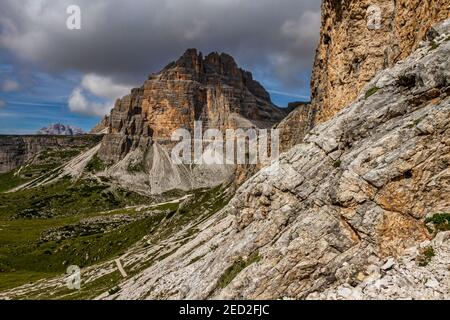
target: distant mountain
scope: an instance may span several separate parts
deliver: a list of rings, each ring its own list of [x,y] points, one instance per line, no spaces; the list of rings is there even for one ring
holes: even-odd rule
[[[66,125],[59,123],[55,124],[51,124],[49,127],[45,127],[39,130],[36,134],[41,135],[61,135],[68,136],[79,135],[84,134],[83,130],[77,127]]]

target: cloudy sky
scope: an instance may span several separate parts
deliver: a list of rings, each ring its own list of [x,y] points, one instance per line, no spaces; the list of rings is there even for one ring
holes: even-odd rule
[[[110,109],[114,100],[128,93],[130,88],[141,85],[150,73],[157,72],[168,63],[176,59],[188,48],[197,48],[205,54],[215,51],[228,53],[235,57],[240,66],[253,72],[254,76],[270,92],[275,103],[284,107],[289,101],[306,100],[309,95],[309,78],[320,26],[320,0],[310,0],[95,0],[0,0],[0,133],[32,133],[43,126],[57,122],[76,125],[88,130]],[[68,30],[66,23],[69,16],[66,9],[71,5],[78,5],[81,10],[81,30]]]

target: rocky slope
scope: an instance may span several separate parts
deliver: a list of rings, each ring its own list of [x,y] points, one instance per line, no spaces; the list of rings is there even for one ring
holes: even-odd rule
[[[423,300],[450,299],[450,272],[449,268],[450,246],[450,232],[446,231],[438,234],[433,241],[425,241],[416,246],[411,247],[406,250],[405,254],[397,259],[391,257],[384,260],[372,259],[364,272],[360,277],[365,279],[356,285],[346,284],[335,286],[320,293],[314,293],[307,297],[308,299],[339,300],[351,299],[364,300],[369,300],[374,299],[378,300],[401,299]],[[428,257],[433,257],[428,261]]]
[[[95,142],[99,142],[98,138],[86,136],[87,137],[50,136],[0,136],[0,173],[7,172],[17,168],[43,151],[51,149],[59,149],[60,151],[71,148],[80,149],[91,146]]]
[[[281,157],[279,167],[275,164],[261,171],[242,186],[226,208],[199,227],[200,233],[170,256],[154,264],[138,275],[120,284],[120,291],[113,297],[124,298],[251,298],[303,298],[316,291],[322,291],[337,283],[357,283],[361,280],[357,276],[367,265],[372,256],[381,259],[390,256],[400,256],[406,248],[431,238],[422,220],[428,214],[450,211],[449,163],[450,145],[450,63],[450,30],[448,22],[440,36],[431,42],[425,43],[409,58],[402,63],[380,73],[367,85],[357,100],[331,120],[317,127],[305,137],[304,143],[296,146]],[[442,290],[448,292],[448,284],[441,282]]]
[[[169,64],[159,74],[152,74],[142,87],[133,89],[131,94],[118,100],[110,115],[104,119],[102,123],[107,123],[107,130],[101,123],[94,130],[107,132],[95,156],[109,168],[102,175],[113,179],[122,186],[129,189],[154,194],[158,194],[175,189],[186,191],[200,188],[213,187],[234,179],[238,182],[247,176],[246,169],[230,165],[178,165],[171,161],[170,153],[175,143],[171,141],[171,134],[178,129],[186,129],[193,133],[195,121],[201,121],[203,130],[214,128],[223,132],[227,129],[269,128],[286,116],[287,111],[277,107],[271,102],[270,95],[257,81],[253,80],[252,74],[239,68],[233,58],[226,54],[211,53],[205,57],[194,49],[189,49],[176,61]]]
[[[290,145],[299,143],[309,129],[331,118],[355,99],[370,80],[380,71],[393,65],[409,56],[426,36],[432,36],[434,32],[430,27],[436,23],[450,17],[450,3],[445,0],[365,0],[361,1],[347,0],[323,0],[322,5],[322,24],[320,33],[320,41],[316,54],[311,83],[311,96],[312,102],[308,110],[302,109],[292,116],[300,119],[299,126],[293,134],[286,130],[286,140],[290,141]],[[377,11],[381,19],[377,21]],[[291,126],[286,124],[287,129]]]
[[[282,155],[279,162],[264,169],[244,183],[224,209],[205,217],[189,217],[192,222],[164,238],[151,234],[120,257],[125,270],[132,271],[130,276],[116,281],[114,289],[100,294],[98,299],[198,299],[225,298],[229,299],[328,298],[447,298],[450,291],[448,280],[449,240],[448,233],[440,234],[430,243],[436,232],[425,223],[425,216],[435,221],[438,213],[450,212],[450,60],[450,20],[438,26],[433,40],[422,43],[413,55],[392,67],[377,74],[355,101],[330,120],[319,125],[306,135],[303,142]],[[43,296],[61,296],[65,278],[57,278],[3,293],[0,297]],[[84,272],[84,286],[88,287],[117,271],[114,261],[88,267]],[[183,218],[182,209],[174,217]]]

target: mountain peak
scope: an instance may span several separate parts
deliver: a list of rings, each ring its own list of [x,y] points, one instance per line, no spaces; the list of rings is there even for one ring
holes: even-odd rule
[[[38,130],[36,134],[41,135],[63,135],[67,136],[78,135],[84,134],[83,130],[77,127],[61,124],[63,123],[55,123],[48,126],[49,127],[44,127],[39,130]]]
[[[129,152],[139,147],[147,148],[154,141],[168,141],[175,130],[181,128],[192,129],[195,121],[202,120],[208,127],[222,130],[230,128],[248,127],[269,128],[285,117],[285,111],[272,104],[269,94],[260,83],[254,80],[251,72],[240,69],[232,55],[224,53],[213,52],[204,57],[197,49],[190,48],[177,60],[167,65],[161,72],[151,75],[141,88],[132,90],[131,94],[118,100],[110,115],[109,132],[99,152],[100,158],[106,162],[116,162],[122,159]]]

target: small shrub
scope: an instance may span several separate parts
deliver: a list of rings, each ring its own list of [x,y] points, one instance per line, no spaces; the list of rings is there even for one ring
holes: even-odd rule
[[[430,217],[425,220],[425,224],[427,225],[429,231],[433,231],[431,233],[434,231],[449,231],[450,229],[450,213],[437,213]]]
[[[109,295],[113,295],[120,291],[121,288],[117,286],[118,287],[115,287],[111,289],[108,291]]]
[[[145,172],[145,166],[143,162],[139,162],[137,163],[130,163],[127,168],[127,171],[130,173],[136,173]]]
[[[97,155],[94,155],[92,159],[90,160],[86,166],[86,170],[89,172],[93,172],[93,173],[101,171],[105,169],[106,169],[106,167],[105,163],[101,160],[99,159]]]
[[[247,267],[254,263],[258,262],[262,259],[258,252],[254,252],[247,260],[239,259],[233,263],[234,264],[225,270],[224,274],[220,277],[218,284],[220,288],[224,288],[243,270]]]
[[[371,96],[378,92],[381,89],[378,87],[373,87],[371,88],[367,91],[365,95],[365,99],[367,99]]]
[[[334,167],[337,168],[341,167],[342,163],[342,161],[338,159],[339,160],[336,160],[333,164]]]
[[[431,45],[431,49],[429,50],[434,50],[438,48],[440,44],[441,43],[438,43],[434,41],[433,41]]]
[[[433,248],[432,247],[428,247],[423,250],[418,258],[418,260],[419,266],[423,267],[428,265],[431,261],[434,256],[435,256],[435,252]]]

